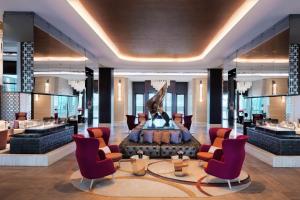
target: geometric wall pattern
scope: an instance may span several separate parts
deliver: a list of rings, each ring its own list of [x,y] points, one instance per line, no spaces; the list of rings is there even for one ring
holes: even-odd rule
[[[11,121],[15,120],[15,113],[19,112],[20,108],[20,93],[14,93],[6,92],[2,92],[1,97],[1,104],[2,102],[1,109],[1,118],[2,120]]]
[[[11,121],[15,120],[15,113],[20,112],[26,112],[27,114],[27,118],[30,119],[31,119],[31,94],[27,93],[11,92],[2,92],[1,97],[1,104],[2,102],[1,109],[1,119],[4,120]]]
[[[32,42],[21,42],[21,91],[24,92],[31,92],[33,91],[34,83],[33,62],[34,64],[34,43]]]
[[[289,47],[289,83],[288,81],[289,93],[291,95],[299,95],[300,93],[300,89],[299,64],[299,56],[300,44],[290,44]]]

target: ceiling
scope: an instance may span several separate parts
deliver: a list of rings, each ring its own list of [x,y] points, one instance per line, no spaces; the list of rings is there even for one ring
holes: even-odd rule
[[[246,1],[244,0],[211,0],[207,1],[191,0],[186,1],[180,0],[154,0],[150,1],[144,0],[124,0],[120,1],[104,0],[80,0],[81,3],[103,29],[117,47],[121,53],[133,57],[148,57],[152,58],[159,57],[170,57],[172,58],[197,56],[203,52],[213,38],[229,19],[234,12]]]
[[[289,29],[286,30],[278,34],[274,37],[267,41],[266,41],[253,49],[247,53],[240,56],[239,58],[246,59],[286,59],[288,58],[289,48]]]
[[[155,56],[160,55],[173,57],[176,56],[189,56],[202,52],[204,47],[226,20],[227,13],[234,14],[229,10],[235,10],[242,1],[230,1],[229,5],[223,3],[229,1],[214,0],[206,1],[207,9],[202,8],[198,3],[203,1],[185,1],[173,0],[174,4],[167,0],[160,1],[155,4],[147,0],[132,1],[126,0],[121,1],[113,0],[103,0],[99,1],[85,0],[81,0],[95,18],[96,22],[101,18],[101,24],[111,39],[120,49],[124,53],[134,56]],[[115,68],[118,71],[149,71],[161,72],[170,71],[174,72],[183,71],[190,71],[195,72],[210,68],[220,67],[224,62],[225,58],[232,54],[237,49],[249,42],[274,24],[285,17],[289,14],[300,13],[300,7],[299,0],[289,0],[288,2],[280,0],[259,0],[252,9],[247,12],[211,49],[203,59],[197,60],[190,62],[137,62],[120,59],[112,50],[74,9],[66,0],[28,0],[24,1],[18,0],[0,0],[0,13],[4,11],[33,11],[94,54],[97,58],[95,67],[98,67],[98,63],[104,66]],[[56,66],[56,69],[67,70],[71,70],[74,64],[62,65],[57,65],[57,63],[38,64],[40,69],[49,70],[54,70],[48,66]],[[104,7],[95,7],[93,12],[91,8],[92,3],[102,5]],[[98,12],[99,18],[94,13],[95,9],[101,10],[101,15]],[[210,23],[206,23],[205,27],[201,28],[204,23],[208,18]],[[221,2],[219,7],[215,6],[216,2]],[[225,14],[221,10],[228,10]],[[163,39],[156,41],[158,37]],[[244,0],[245,2],[254,0]]]
[[[79,57],[83,56],[79,54],[66,46],[59,41],[54,38],[47,33],[36,27],[34,27],[34,54],[35,57]]]

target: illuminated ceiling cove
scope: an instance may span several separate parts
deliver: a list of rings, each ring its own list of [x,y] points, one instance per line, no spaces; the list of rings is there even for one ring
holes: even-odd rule
[[[142,62],[188,62],[199,61],[206,57],[229,32],[256,4],[259,0],[215,0],[205,1],[193,0],[189,1],[175,0],[156,0],[152,1],[140,0],[124,0],[120,1],[102,0],[67,0],[68,3],[106,45],[118,58],[125,61]]]

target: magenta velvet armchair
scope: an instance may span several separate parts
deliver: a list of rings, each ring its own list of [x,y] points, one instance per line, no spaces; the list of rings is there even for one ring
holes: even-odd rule
[[[87,130],[91,138],[97,138],[97,133],[96,135],[97,130],[101,130],[102,134],[101,137],[102,137],[104,141],[106,146],[108,146],[111,152],[112,153],[107,153],[105,154],[100,148],[99,151],[99,155],[101,159],[109,158],[113,160],[114,162],[118,162],[120,167],[120,161],[122,158],[122,153],[120,153],[119,145],[113,145],[109,144],[110,134],[110,129],[106,127],[95,127],[91,128],[88,128]]]
[[[220,160],[215,159],[211,159],[208,163],[207,167],[205,168],[205,172],[210,175],[223,179],[226,179],[229,187],[231,190],[231,185],[230,180],[238,178],[240,174],[245,158],[245,145],[248,139],[248,136],[241,135],[243,136],[239,136],[235,139],[227,139],[223,141],[223,151],[222,149],[223,154]]]
[[[76,151],[75,153],[79,168],[82,176],[83,177],[91,180],[90,187],[91,190],[94,180],[95,179],[102,178],[109,175],[114,175],[112,174],[116,172],[112,159],[101,159],[98,154],[99,141],[97,139],[93,138],[84,138],[83,136],[79,135],[74,135],[73,138],[76,144]],[[82,177],[81,183],[83,181]]]
[[[130,131],[131,130],[137,126],[137,124],[135,124],[135,122],[136,116],[132,115],[126,115],[127,120],[127,124]]]
[[[186,115],[188,116],[184,116],[184,127],[186,127],[189,131],[192,123],[192,119],[193,115]]]
[[[211,159],[220,157],[219,156],[218,151],[216,151],[213,153],[209,153],[209,150],[212,145],[213,145],[219,148],[222,148],[222,143],[224,139],[228,139],[232,129],[228,128],[210,128],[209,131],[209,135],[211,143],[211,145],[209,145],[205,144],[201,145],[199,152],[197,153],[197,157],[202,160],[204,161],[208,161]],[[215,139],[218,138],[217,140]]]

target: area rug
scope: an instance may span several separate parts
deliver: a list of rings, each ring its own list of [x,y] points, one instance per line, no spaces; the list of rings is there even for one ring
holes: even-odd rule
[[[197,160],[190,160],[188,168],[189,174],[183,177],[174,176],[174,167],[171,160],[150,160],[147,171],[146,176],[136,176],[132,174],[132,167],[129,160],[125,160],[121,162],[120,167],[114,175],[114,179],[110,176],[95,181],[92,190],[89,189],[90,180],[84,180],[81,184],[81,175],[79,170],[73,173],[70,178],[73,185],[80,190],[107,197],[155,197],[159,198],[168,197],[178,198],[186,197],[184,198],[193,197],[207,197],[224,195],[240,191],[248,187],[251,183],[250,176],[244,171],[242,171],[238,181],[238,179],[232,181],[232,187],[231,191],[225,181],[212,176],[207,175]]]

